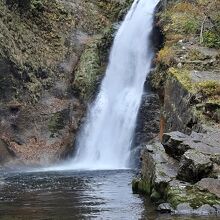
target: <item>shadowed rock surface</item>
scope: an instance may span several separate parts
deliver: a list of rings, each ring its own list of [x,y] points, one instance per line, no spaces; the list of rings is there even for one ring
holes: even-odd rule
[[[208,156],[194,150],[188,150],[182,157],[180,162],[180,166],[178,172],[178,179],[185,181],[192,182],[196,182],[201,179],[201,178],[206,177],[210,174],[213,169],[213,164]]]
[[[134,137],[132,141],[132,145],[130,159],[130,166],[136,168],[140,163],[140,155],[141,151],[146,143],[154,138],[158,136],[160,128],[160,106],[159,99],[158,95],[152,92],[149,91],[145,93],[144,94],[142,98],[142,103],[140,107],[138,115],[137,120]]]

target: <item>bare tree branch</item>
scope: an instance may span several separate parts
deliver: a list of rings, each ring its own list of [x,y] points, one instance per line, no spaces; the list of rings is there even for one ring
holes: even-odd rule
[[[207,16],[205,16],[202,23],[200,33],[200,44],[204,43],[203,42],[203,36],[204,26]]]

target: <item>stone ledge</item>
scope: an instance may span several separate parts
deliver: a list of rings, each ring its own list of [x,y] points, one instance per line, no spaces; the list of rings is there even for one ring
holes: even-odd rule
[[[141,176],[133,181],[133,191],[143,193],[150,197],[155,202],[159,205],[158,210],[162,212],[170,212],[174,214],[210,215],[214,215],[219,214],[219,208],[220,202],[219,193],[220,179],[216,178],[219,176],[219,170],[218,159],[214,162],[213,158],[217,158],[219,150],[217,130],[216,132],[205,134],[192,133],[191,136],[183,134],[179,132],[173,132],[165,134],[162,141],[163,145],[157,141],[144,147],[141,158],[142,162]],[[168,155],[166,152],[167,147],[169,147]],[[200,150],[198,147],[203,146]],[[179,153],[177,158],[176,152]]]

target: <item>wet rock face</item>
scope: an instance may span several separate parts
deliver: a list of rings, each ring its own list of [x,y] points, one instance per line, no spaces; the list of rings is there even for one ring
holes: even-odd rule
[[[149,92],[144,94],[142,98],[142,102],[137,119],[137,120],[134,137],[132,144],[131,158],[130,163],[132,167],[137,167],[140,163],[140,153],[146,143],[151,140],[157,136],[158,136],[160,128],[160,108],[159,99],[158,95],[151,92]]]
[[[8,160],[0,159],[0,163],[4,163],[17,160],[19,164],[36,165],[54,163],[70,154],[74,150],[73,145],[80,122],[85,113],[86,105],[91,99],[97,88],[101,75],[104,71],[114,31],[111,25],[119,19],[119,14],[127,8],[130,3],[126,1],[84,1],[79,0],[63,1],[50,1],[46,0],[34,1],[8,1],[0,1],[0,27],[1,31],[0,44],[0,142],[0,148]]]
[[[12,152],[10,152],[7,145],[4,141],[0,140],[0,159],[1,163],[6,163],[11,160],[13,160],[13,158],[14,156]]]
[[[18,159],[25,164],[31,164],[35,165],[42,164],[47,164],[51,162],[55,162],[59,159],[62,159],[67,153],[71,151],[73,142],[77,128],[78,128],[80,120],[83,115],[84,110],[82,105],[76,100],[62,100],[51,97],[46,97],[46,100],[42,103],[27,107],[21,106],[10,105],[1,112],[4,117],[1,118],[1,126],[0,130],[1,134],[1,139],[6,145],[8,150],[13,153],[14,157]]]
[[[160,104],[158,95],[153,93],[147,93],[143,95],[142,99],[142,103],[139,111],[135,133],[133,144],[135,146],[137,146],[143,143],[145,143],[151,140],[156,137],[159,133],[160,121]]]

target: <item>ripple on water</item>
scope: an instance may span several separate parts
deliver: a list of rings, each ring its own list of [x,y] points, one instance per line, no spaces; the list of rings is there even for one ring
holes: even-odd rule
[[[128,220],[132,219],[167,220],[180,220],[203,219],[201,218],[191,217],[187,218],[183,217],[175,217],[164,215],[160,215],[155,212],[153,206],[138,195],[132,194],[130,182],[131,183],[134,173],[128,170],[121,170],[117,171],[85,171],[81,172],[73,171],[63,172],[15,173],[3,173],[1,181],[5,184],[0,184],[0,219],[29,219],[33,220],[46,219],[71,219],[75,220],[82,219],[123,219]]]

